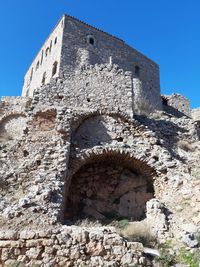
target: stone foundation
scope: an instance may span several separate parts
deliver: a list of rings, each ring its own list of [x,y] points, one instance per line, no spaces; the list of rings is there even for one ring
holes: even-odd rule
[[[67,267],[67,266],[82,267],[86,266],[97,267],[101,266],[112,267],[126,266],[130,265],[137,266],[146,266],[146,261],[143,252],[143,247],[141,243],[132,243],[126,241],[116,233],[114,227],[97,227],[89,228],[73,226],[74,227],[62,226],[59,229],[57,228],[53,230],[25,230],[20,232],[14,231],[0,232],[0,256],[1,254],[0,266],[33,266],[56,267],[60,266]]]

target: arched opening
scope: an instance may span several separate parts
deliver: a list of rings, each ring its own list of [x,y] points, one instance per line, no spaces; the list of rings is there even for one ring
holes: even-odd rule
[[[94,45],[94,38],[90,37],[89,39],[89,43],[92,45]]]
[[[42,49],[41,58],[40,65],[42,65],[43,61],[43,55],[44,53]]]
[[[49,47],[47,47],[45,52],[46,58],[48,56],[49,52],[50,48],[49,50]]]
[[[52,77],[56,74],[57,70],[57,68],[58,62],[56,60],[53,65],[52,73]]]
[[[52,46],[52,40],[50,43],[50,50],[49,50],[51,54]]]
[[[72,137],[71,141],[73,146],[77,148],[82,149],[91,148],[95,146],[110,144],[116,145],[118,141],[119,142],[132,142],[134,136],[141,133],[140,130],[130,123],[127,118],[122,115],[118,114],[109,114],[111,115],[95,113],[93,114],[86,114],[77,121],[72,123]]]
[[[36,65],[36,72],[39,68],[39,60]]]
[[[139,66],[135,66],[135,76],[138,77],[140,76],[140,67]]]
[[[11,114],[2,119],[2,120],[0,123],[0,141],[3,140],[16,140],[21,139],[21,138],[23,134],[23,130],[25,129],[27,120],[26,116],[23,114],[19,114],[15,113],[17,114]]]
[[[88,44],[93,45],[91,46],[95,45],[95,40],[94,36],[90,35],[89,36],[88,34],[87,39]]]
[[[44,85],[46,80],[46,72],[44,72],[42,79],[42,85]]]
[[[86,156],[86,159],[76,171],[72,172],[71,181],[66,198],[65,213],[65,219],[75,221],[79,219],[91,218],[97,220],[108,221],[122,219],[126,218],[133,221],[137,220],[141,220],[145,218],[146,202],[154,197],[154,190],[153,179],[156,174],[154,170],[144,162],[137,159],[126,153],[127,152],[122,153],[118,151],[108,151],[104,152],[98,152],[98,154],[94,154],[90,157]],[[73,169],[73,163],[71,165]]]

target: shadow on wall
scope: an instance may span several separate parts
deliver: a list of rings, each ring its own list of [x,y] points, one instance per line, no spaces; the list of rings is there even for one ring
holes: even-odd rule
[[[175,117],[180,118],[185,116],[188,117],[187,115],[179,111],[173,107],[172,106],[164,105],[163,106],[163,110],[169,114]]]
[[[180,136],[179,135],[180,133],[184,133],[187,131],[186,130],[178,126],[174,123],[163,119],[157,120],[140,115],[136,115],[133,117],[143,125],[147,126],[150,130],[154,132],[158,140],[157,145],[161,145],[163,147],[167,150],[168,150],[172,157],[173,157],[179,160],[184,161],[176,152],[174,148],[179,140]]]
[[[119,122],[115,119],[109,116],[95,116],[85,120],[77,129],[73,137],[72,142],[73,145],[80,148],[81,149],[92,148],[92,147],[101,145],[110,144],[113,142],[113,138],[117,140],[117,136],[114,132],[113,129]]]
[[[111,221],[126,218],[132,220],[141,220],[145,218],[146,202],[154,197],[154,191],[153,178],[155,174],[154,170],[146,164],[146,163],[132,157],[128,154],[122,154],[118,151],[109,151],[101,154],[93,155],[89,158],[87,158],[85,163],[72,175],[71,182],[66,198],[65,213],[65,219],[68,220],[74,221],[87,218],[98,220],[106,223]],[[70,164],[72,168],[74,164]]]
[[[199,141],[200,139],[200,121],[197,121],[196,124],[196,128]]]

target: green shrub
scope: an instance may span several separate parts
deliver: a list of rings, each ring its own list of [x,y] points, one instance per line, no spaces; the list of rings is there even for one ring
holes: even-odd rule
[[[181,262],[179,263],[187,264],[188,267],[199,267],[200,259],[200,253],[198,252],[196,252],[192,253],[191,251],[186,251],[186,249],[185,248],[181,248],[179,255],[177,257],[177,261]]]
[[[127,219],[123,219],[123,220],[118,221],[118,227],[122,229],[126,228],[129,224],[129,221]]]

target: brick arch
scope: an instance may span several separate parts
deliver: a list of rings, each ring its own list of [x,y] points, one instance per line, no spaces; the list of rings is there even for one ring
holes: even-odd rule
[[[124,149],[104,148],[102,149],[90,149],[80,154],[75,158],[70,160],[69,166],[70,176],[73,176],[83,165],[97,161],[100,159],[109,160],[109,159],[118,161],[121,163],[126,163],[127,167],[129,167],[134,170],[142,170],[143,174],[150,177],[155,177],[158,175],[157,171],[144,160],[140,158],[131,152]]]
[[[84,218],[88,216],[94,219],[107,219],[126,218],[134,220],[144,219],[145,213],[146,202],[150,199],[154,197],[154,179],[157,175],[156,171],[143,160],[139,159],[129,152],[122,150],[104,148],[101,150],[91,150],[83,153],[69,162],[69,170],[66,182],[65,207],[65,219],[71,219]]]
[[[24,112],[19,112],[11,111],[13,112],[9,112],[3,115],[0,119],[0,125],[2,123],[7,119],[11,117],[19,117],[17,116],[27,117],[26,113]]]

